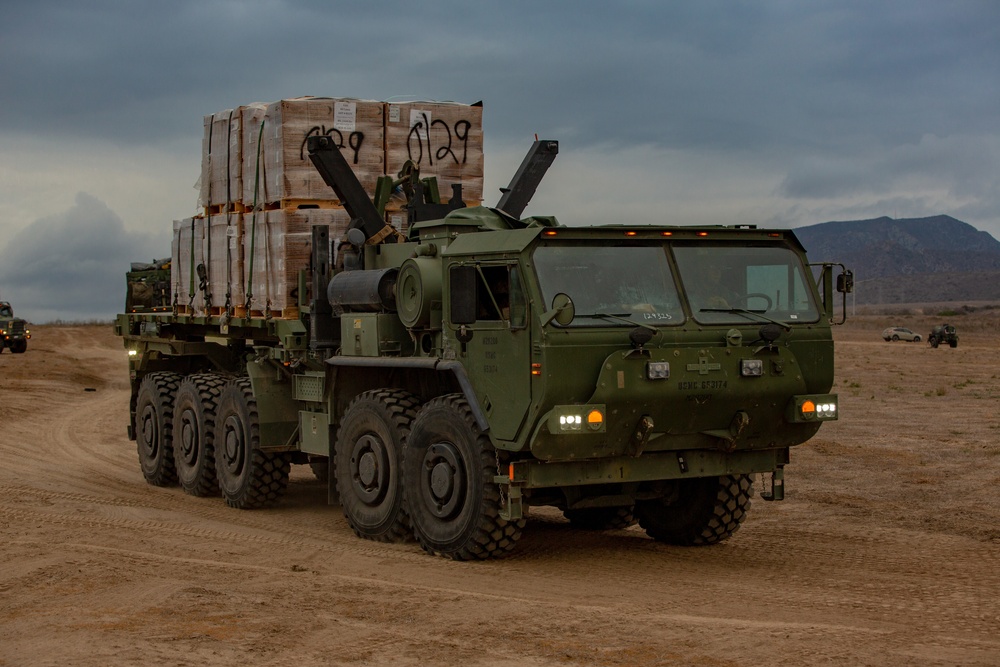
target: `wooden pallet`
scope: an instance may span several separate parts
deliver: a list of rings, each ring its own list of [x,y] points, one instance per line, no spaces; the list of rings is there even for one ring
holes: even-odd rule
[[[245,213],[249,209],[241,202],[230,202],[226,204],[217,204],[205,207],[205,217],[224,215],[228,213]]]
[[[282,200],[268,203],[263,206],[263,210],[271,211],[276,210],[320,209],[343,209],[343,204],[338,200],[291,199],[284,199]]]

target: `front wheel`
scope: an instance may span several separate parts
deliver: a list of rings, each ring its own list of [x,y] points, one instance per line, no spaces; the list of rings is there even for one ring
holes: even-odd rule
[[[27,348],[27,341],[24,339],[19,339],[10,343],[11,352],[15,354],[20,354],[25,352]]]
[[[337,435],[334,466],[337,489],[344,515],[358,537],[380,541],[399,542],[411,536],[410,522],[404,505],[400,470],[402,463],[402,454],[407,441],[418,403],[412,395],[402,390],[381,389],[362,393],[353,400],[346,410]]]
[[[223,497],[230,506],[242,509],[254,509],[273,505],[283,496],[287,487],[291,463],[285,454],[260,451],[260,430],[256,401],[249,378],[241,377],[230,382],[220,395],[213,442],[216,456],[216,472]]]
[[[667,485],[666,494],[660,498],[638,502],[635,506],[639,524],[650,537],[665,543],[684,546],[709,545],[725,540],[737,531],[749,510],[753,493],[752,478],[748,475],[732,475],[675,481]]]
[[[425,551],[457,560],[485,559],[503,556],[513,549],[524,527],[525,520],[509,521],[500,518],[501,498],[500,489],[494,481],[498,465],[497,453],[488,435],[480,429],[465,398],[459,393],[436,398],[424,405],[414,421],[404,455],[404,487],[415,536]]]

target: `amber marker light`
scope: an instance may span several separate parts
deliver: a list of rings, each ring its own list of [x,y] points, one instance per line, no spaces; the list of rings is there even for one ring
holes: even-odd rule
[[[557,232],[553,230],[547,230],[542,233],[546,236],[552,237],[557,235]]]
[[[509,469],[508,474],[510,481],[514,481],[515,474],[514,470],[514,466],[513,463],[509,463]]]
[[[542,365],[539,363],[531,363],[531,376],[540,376],[542,372]]]
[[[602,413],[598,410],[591,410],[587,416],[587,423],[590,428],[599,428],[603,423],[604,417]]]
[[[632,237],[636,236],[637,232],[633,231],[626,231],[624,235],[628,237]]]
[[[673,232],[669,231],[665,231],[661,232],[661,235],[665,237],[669,237],[673,235]]]
[[[808,400],[801,405],[801,410],[804,415],[813,415],[816,410],[815,404],[812,401]]]
[[[706,232],[702,231],[704,232],[699,232],[696,234],[700,237],[704,237],[708,236],[708,232]]]

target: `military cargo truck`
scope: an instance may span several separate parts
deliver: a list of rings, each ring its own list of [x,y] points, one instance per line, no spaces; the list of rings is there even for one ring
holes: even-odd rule
[[[559,148],[554,141],[537,141],[494,208],[430,201],[416,180],[406,238],[390,230],[329,137],[309,138],[311,159],[354,219],[333,273],[327,228],[314,227],[310,267],[301,271],[297,319],[176,313],[121,313],[115,325],[130,355],[131,405],[128,435],[136,441],[142,472],[151,485],[179,484],[195,495],[219,494],[234,508],[271,506],[285,493],[291,464],[326,463],[330,504],[338,503],[356,535],[381,542],[416,538],[425,551],[460,560],[499,557],[514,548],[532,506],[554,506],[581,529],[612,529],[637,523],[654,539],[675,545],[708,545],[730,537],[746,518],[758,474],[764,500],[781,500],[791,448],[810,439],[824,422],[838,419],[831,323],[842,316],[853,277],[838,264],[811,265],[793,232],[748,226],[657,226],[619,219],[598,227],[565,227],[553,217],[520,215]]]
[[[2,301],[0,305],[0,353],[5,348],[9,348],[12,353],[24,353],[27,348],[27,342],[31,336],[25,320],[15,317],[12,307],[9,302]]]
[[[166,312],[171,308],[170,258],[165,259],[155,259],[151,262],[133,262],[126,276],[127,286],[125,312]]]

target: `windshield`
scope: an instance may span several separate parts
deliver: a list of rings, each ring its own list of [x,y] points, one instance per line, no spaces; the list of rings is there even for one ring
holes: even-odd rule
[[[813,322],[820,318],[800,257],[789,248],[780,246],[700,245],[676,245],[673,250],[682,283],[687,294],[693,317],[699,322],[707,324],[742,324],[756,315],[783,322]]]
[[[573,298],[576,314],[572,326],[627,326],[640,323],[656,325],[680,324],[685,319],[664,247],[659,245],[607,246],[552,246],[538,247],[532,256],[545,304],[551,304],[555,294],[564,293]]]
[[[0,317],[13,317],[12,310],[8,307],[0,307]]]

